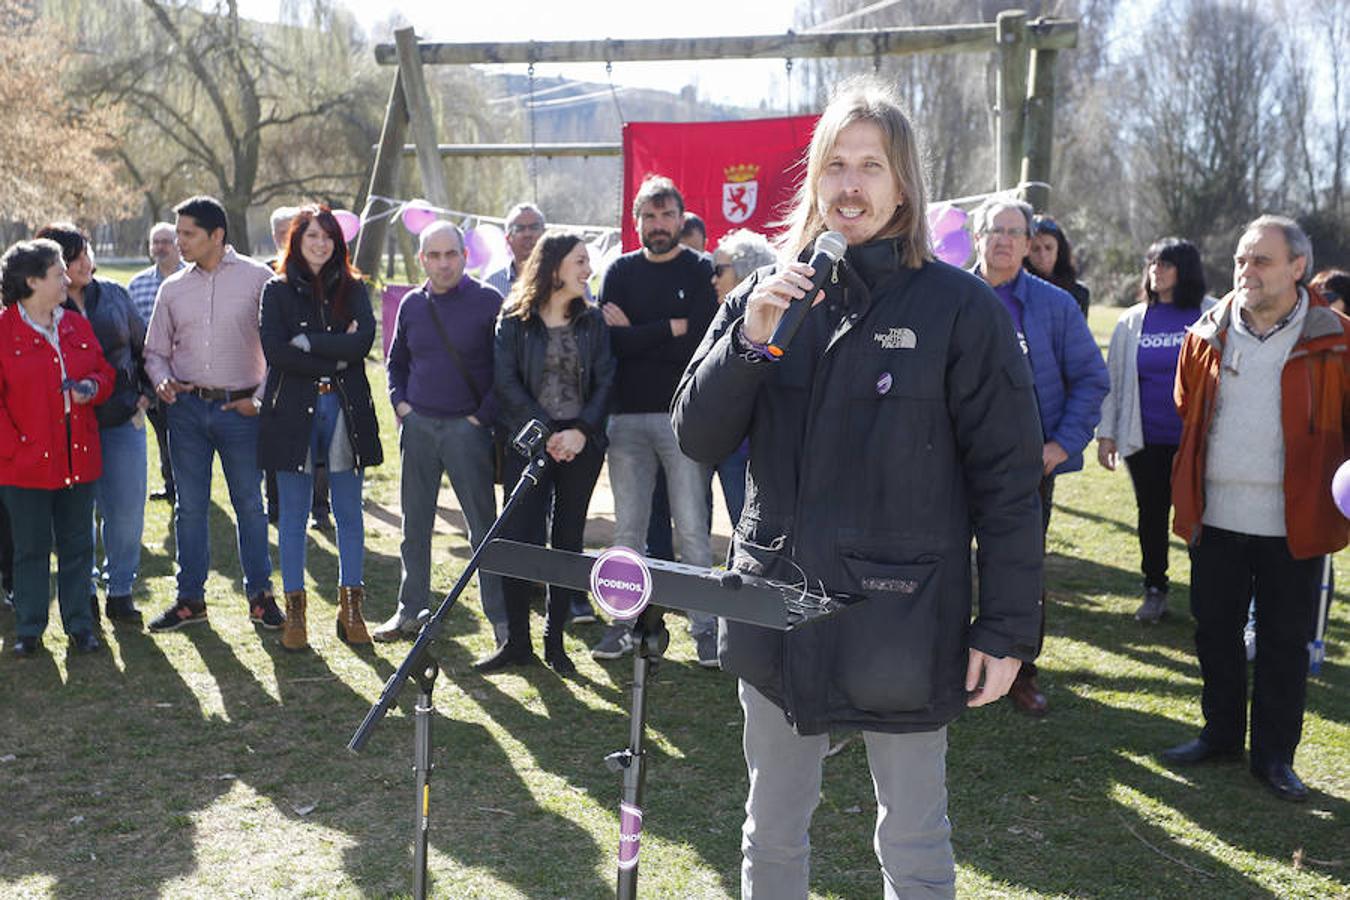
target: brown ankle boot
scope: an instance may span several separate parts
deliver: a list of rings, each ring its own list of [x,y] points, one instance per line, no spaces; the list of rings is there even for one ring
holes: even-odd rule
[[[292,651],[299,651],[308,647],[306,619],[306,608],[307,602],[306,593],[303,589],[298,591],[286,592],[284,596],[286,611],[286,615],[281,642],[284,649]]]
[[[351,645],[362,645],[371,643],[372,639],[363,618],[362,609],[364,598],[364,588],[360,586],[339,586],[339,607],[337,625],[338,638]]]

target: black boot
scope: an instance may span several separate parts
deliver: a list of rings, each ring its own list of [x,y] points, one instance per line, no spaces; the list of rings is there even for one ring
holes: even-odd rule
[[[570,609],[570,597],[563,591],[550,587],[544,636],[544,660],[559,676],[566,677],[576,673],[576,666],[566,654],[563,643],[564,625]]]
[[[512,589],[508,582],[505,591],[508,635],[506,641],[495,652],[473,664],[474,670],[485,674],[495,672],[513,666],[535,664],[538,660],[531,647],[529,631],[529,614],[528,599],[522,592]]]

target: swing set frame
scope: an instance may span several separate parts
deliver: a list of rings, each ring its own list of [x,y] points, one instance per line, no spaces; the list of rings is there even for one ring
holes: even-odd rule
[[[447,156],[619,156],[621,145],[605,143],[551,144],[438,144],[424,65],[536,64],[548,63],[687,61],[741,59],[873,58],[921,53],[996,53],[998,58],[995,110],[996,151],[994,181],[999,191],[1018,190],[1039,212],[1048,207],[1055,103],[1054,72],[1058,51],[1077,47],[1078,22],[1070,19],[1044,18],[1029,21],[1025,10],[1010,10],[999,13],[994,23],[828,31],[757,36],[613,40],[439,43],[419,42],[412,28],[396,30],[394,43],[375,47],[376,62],[396,67],[355,250],[355,265],[362,271],[375,271],[385,244],[388,220],[398,203],[387,198],[395,195],[401,157],[409,152],[416,156],[423,196],[438,208],[452,207],[443,161]]]

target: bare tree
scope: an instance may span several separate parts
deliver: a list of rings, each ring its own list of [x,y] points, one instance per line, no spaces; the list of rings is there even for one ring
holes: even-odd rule
[[[5,124],[0,130],[0,221],[20,221],[31,225],[56,218],[79,218],[87,220],[126,210],[133,197],[117,180],[113,133],[121,126],[114,112],[82,104],[78,95],[67,95],[66,86],[72,62],[69,37],[59,29],[38,19],[34,5],[24,0],[0,0],[0,118]]]
[[[115,0],[97,5],[55,0],[48,4],[54,14],[79,24],[88,41],[84,74],[92,105],[126,111],[129,124],[120,149],[129,175],[156,211],[183,193],[216,193],[228,212],[232,240],[244,250],[249,247],[248,207],[291,198],[356,199],[368,164],[369,147],[377,134],[381,90],[375,87],[374,68],[350,14],[322,0],[293,11],[295,20],[281,24],[256,23],[241,17],[236,0],[216,0],[204,4],[166,0]]]

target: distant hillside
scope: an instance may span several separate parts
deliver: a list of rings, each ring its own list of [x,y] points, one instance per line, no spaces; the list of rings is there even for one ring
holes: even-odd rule
[[[618,87],[617,100],[607,83],[582,82],[556,77],[534,79],[534,129],[536,142],[620,142],[622,121],[716,121],[782,115],[782,111],[731,106],[699,100],[692,85],[676,92]],[[616,226],[620,225],[622,163],[620,157],[537,159],[538,203],[551,221]],[[517,136],[499,139],[530,141],[529,78],[521,75],[485,75],[484,91],[497,114],[511,117],[513,127],[502,129]],[[525,184],[530,185],[527,160],[501,159],[501,165],[520,165],[526,172]]]

